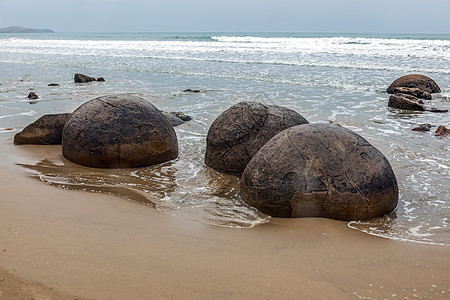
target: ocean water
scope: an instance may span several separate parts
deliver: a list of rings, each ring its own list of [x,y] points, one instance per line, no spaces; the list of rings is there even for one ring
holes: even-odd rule
[[[400,199],[397,211],[390,216],[365,222],[348,222],[349,227],[369,234],[400,240],[449,246],[450,188],[450,138],[435,137],[434,130],[440,125],[450,126],[450,114],[423,112],[406,112],[388,108],[386,88],[396,78],[413,72],[433,77],[443,91],[435,95],[426,105],[450,110],[450,35],[314,34],[196,33],[58,34],[0,34],[0,133],[11,136],[44,114],[70,112],[86,101],[106,94],[132,94],[144,98],[164,111],[181,111],[192,116],[193,120],[176,128],[181,153],[177,160],[153,167],[128,170],[108,170],[79,167],[62,158],[20,165],[44,183],[63,188],[115,194],[171,214],[218,226],[245,228],[269,222],[271,218],[245,205],[239,197],[239,178],[223,175],[205,167],[203,163],[207,130],[212,122],[222,111],[241,101],[254,101],[293,108],[311,122],[335,122],[358,133],[379,149],[391,163],[399,183]],[[76,73],[105,78],[105,83],[74,84],[72,77]],[[421,133],[410,130],[421,122],[434,125],[431,132]],[[32,103],[25,97],[32,91],[41,97]],[[183,93],[183,89],[200,89],[201,93]],[[48,87],[49,83],[59,83],[57,87]]]

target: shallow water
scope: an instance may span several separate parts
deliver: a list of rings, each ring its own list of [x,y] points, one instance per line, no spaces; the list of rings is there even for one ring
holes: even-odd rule
[[[426,104],[450,110],[450,35],[427,36],[322,34],[181,34],[68,34],[0,35],[0,133],[17,131],[44,114],[70,112],[86,101],[105,94],[129,93],[143,97],[162,110],[183,112],[192,116],[193,120],[176,128],[180,146],[180,157],[175,161],[152,167],[133,170],[104,170],[79,167],[61,158],[57,161],[44,161],[25,166],[36,174],[45,183],[65,188],[117,194],[134,201],[138,201],[163,211],[215,225],[233,227],[250,227],[269,221],[268,217],[243,204],[239,197],[239,183],[237,178],[220,174],[203,166],[207,130],[214,119],[226,108],[241,101],[254,101],[285,106],[297,111],[311,122],[336,122],[360,134],[375,146],[389,159],[396,174],[400,190],[400,203],[395,215],[367,222],[350,222],[349,227],[379,236],[426,243],[450,245],[448,222],[450,207],[450,137],[440,138],[432,134],[438,125],[450,126],[450,114],[409,113],[387,108],[388,95],[384,91],[395,78],[410,73],[422,73],[434,78],[443,91]],[[106,83],[96,82],[83,85],[72,83],[75,72],[105,78]],[[428,122],[434,126],[431,132],[423,133],[411,131],[414,125]],[[41,97],[32,105],[26,97],[31,90]],[[183,93],[186,88],[200,89],[203,93]],[[61,84],[56,87],[46,86],[53,82]]]

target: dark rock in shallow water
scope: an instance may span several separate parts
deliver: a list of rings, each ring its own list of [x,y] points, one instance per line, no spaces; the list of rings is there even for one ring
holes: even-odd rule
[[[389,107],[406,110],[421,111],[425,111],[426,108],[423,104],[423,102],[413,96],[404,94],[394,94],[396,95],[391,95],[389,99],[388,106]]]
[[[395,87],[393,90],[395,94],[406,94],[411,95],[418,98],[430,100],[432,99],[432,97],[430,93],[417,88],[399,87]]]
[[[67,120],[71,114],[69,113],[62,114],[55,114],[45,115],[41,117],[33,123],[25,127],[22,132],[17,133],[14,138],[14,144],[18,145],[23,144],[55,145],[61,144],[63,128]]]
[[[426,109],[426,111],[429,111],[435,113],[447,113],[448,111],[449,110],[441,109],[440,109],[432,107],[433,108]]]
[[[115,95],[96,98],[81,105],[67,121],[63,131],[62,148],[64,157],[78,164],[91,167],[114,168],[140,167],[152,165],[175,159],[178,155],[178,146],[176,134],[172,126],[159,110],[147,101],[138,97],[126,95]]]
[[[96,79],[92,77],[77,73],[77,74],[74,75],[74,82],[77,83],[85,83],[93,81],[96,81]]]
[[[39,98],[37,94],[33,92],[32,92],[26,97],[29,99],[38,99]]]
[[[231,107],[221,114],[217,118],[212,124],[208,132],[205,159],[205,164],[210,167],[224,173],[240,175],[254,154],[271,138],[280,131],[293,126],[308,123],[306,119],[296,112],[290,109],[278,106],[266,106],[260,103],[252,102],[241,102]]]
[[[185,92],[199,93],[202,91],[198,90],[187,89],[182,92]]]
[[[450,129],[448,129],[444,126],[443,125],[439,126],[435,132],[435,135],[438,136],[445,136],[450,135]]]
[[[98,79],[97,77],[97,81],[101,82],[105,82],[105,79],[103,77],[99,77]]]
[[[48,84],[48,86],[59,86],[59,84],[57,83],[52,83]]]
[[[359,135],[343,127],[321,124],[307,124],[289,128],[277,134],[256,153],[243,172],[241,182],[241,196],[246,203],[269,215],[277,217],[323,217],[341,220],[361,220],[379,217],[389,214],[396,208],[398,200],[398,188],[396,178],[390,164],[379,151]]]
[[[164,116],[166,116],[171,124],[171,125],[175,127],[183,124],[187,121],[189,121],[193,119],[189,116],[188,116],[181,112],[169,112],[171,113],[166,112],[162,112]]]
[[[442,91],[434,80],[426,76],[418,74],[411,74],[407,75],[401,77],[397,79],[387,88],[387,93],[391,94],[395,93],[394,88],[398,87],[417,88],[423,91],[430,93],[439,93]]]
[[[420,132],[430,131],[430,130],[432,126],[431,124],[420,124],[419,126],[412,129],[412,131],[422,131]]]

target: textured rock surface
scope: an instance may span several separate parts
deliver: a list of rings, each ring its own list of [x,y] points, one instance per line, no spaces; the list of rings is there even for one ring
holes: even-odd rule
[[[396,95],[391,95],[388,102],[388,107],[389,107],[406,110],[423,111],[425,111],[426,107],[424,106],[422,101],[413,96],[404,94],[394,94]]]
[[[83,74],[78,74],[78,73],[74,75],[74,82],[77,83],[85,83],[93,81],[96,81],[96,79],[92,77],[87,76]]]
[[[217,118],[212,124],[208,132],[205,159],[206,165],[221,172],[238,175],[242,173],[246,165],[257,151],[271,138],[280,131],[293,126],[308,123],[301,115],[294,111],[287,108],[276,106],[266,106],[260,103],[252,102],[241,102],[231,107],[221,114]]]
[[[417,88],[397,87],[396,86],[393,90],[395,94],[406,94],[411,95],[418,98],[430,100],[432,99],[432,97],[430,93]]]
[[[342,220],[360,220],[383,216],[392,212],[396,207],[398,200],[398,190],[396,178],[389,163],[381,153],[360,136],[345,128],[332,125],[308,124],[289,128],[276,135],[255,154],[243,173],[241,183],[241,196],[245,202],[265,213],[277,217],[323,217]]]
[[[37,120],[33,123],[28,125],[20,132],[15,135],[14,140],[14,144],[18,145],[23,144],[29,144],[52,145],[61,144],[62,137],[62,133],[65,123],[71,114],[69,112],[64,114],[54,114],[44,115]]]
[[[176,134],[171,124],[156,107],[141,98],[127,95],[100,97],[87,102],[79,107],[67,121],[63,131],[62,150],[65,157],[71,161],[84,166],[110,168],[141,167],[160,163],[177,158],[178,152],[178,146]]]
[[[395,93],[394,88],[399,87],[417,88],[421,90],[425,91],[429,93],[439,93],[442,91],[434,80],[426,76],[418,74],[412,74],[406,75],[401,77],[397,79],[387,88],[387,92],[391,94]]]

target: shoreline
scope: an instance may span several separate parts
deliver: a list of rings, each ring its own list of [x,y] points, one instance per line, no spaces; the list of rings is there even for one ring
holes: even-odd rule
[[[235,229],[215,227],[157,211],[147,206],[109,195],[59,189],[45,184],[28,175],[25,169],[15,163],[27,161],[31,163],[57,155],[58,146],[12,146],[13,131],[0,134],[0,190],[0,248],[7,251],[0,253],[0,274],[10,274],[18,280],[39,289],[36,294],[55,292],[44,296],[65,299],[85,298],[92,299],[185,298],[208,299],[212,297],[227,298],[250,298],[366,299],[385,298],[403,299],[409,297],[445,299],[450,292],[447,278],[450,274],[450,254],[447,247],[419,244],[374,237],[349,228],[346,222],[318,218],[290,219],[272,218],[269,223],[246,229]],[[5,280],[0,285],[4,298],[13,289],[4,284]]]

